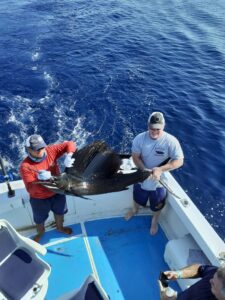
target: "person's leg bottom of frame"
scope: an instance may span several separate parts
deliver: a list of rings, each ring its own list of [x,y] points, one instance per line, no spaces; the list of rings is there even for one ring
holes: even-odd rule
[[[166,194],[166,190],[163,188],[159,187],[154,191],[150,191],[149,200],[150,198],[150,207],[151,209],[154,213],[152,219],[150,230],[150,234],[153,235],[155,235],[158,231],[158,220],[160,213],[162,209],[165,205]]]
[[[54,214],[56,225],[56,229],[60,232],[64,233],[68,235],[72,234],[73,231],[72,230],[70,227],[64,227],[63,225],[64,219],[64,215],[60,215]]]
[[[44,223],[41,224],[36,224],[36,227],[37,233],[34,237],[33,240],[37,242],[38,244],[41,238],[45,232],[45,230]]]
[[[139,184],[134,184],[133,189],[133,205],[132,209],[127,212],[124,218],[128,221],[129,220],[138,212],[140,205],[142,206],[146,206],[147,200],[148,202],[149,192],[147,191],[142,189],[140,184],[138,183]]]
[[[151,223],[150,232],[151,235],[155,235],[158,231],[158,219],[161,212],[161,210],[154,212],[154,214],[153,214]]]
[[[41,238],[45,232],[45,221],[47,220],[50,209],[50,205],[48,200],[42,199],[30,198],[30,202],[33,214],[33,218],[36,225],[37,234],[33,237],[34,241],[39,242]]]
[[[137,203],[133,200],[133,205],[132,209],[131,209],[126,213],[124,217],[126,221],[130,220],[134,215],[138,213],[139,208],[139,204]]]

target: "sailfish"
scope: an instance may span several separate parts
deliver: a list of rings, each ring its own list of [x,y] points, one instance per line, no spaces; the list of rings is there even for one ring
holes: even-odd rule
[[[40,182],[36,182],[42,185],[54,192],[69,195],[73,195],[81,197],[88,195],[93,195],[116,192],[128,189],[129,186],[135,183],[142,182],[150,176],[150,171],[146,170],[135,169],[128,173],[123,172],[121,169],[123,155],[118,154],[114,151],[103,141],[96,141],[76,151],[72,156],[75,160],[72,167],[66,168],[64,172],[57,176],[52,177],[50,181]]]

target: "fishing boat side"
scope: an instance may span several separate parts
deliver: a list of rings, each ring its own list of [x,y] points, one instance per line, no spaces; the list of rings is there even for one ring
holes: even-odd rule
[[[166,181],[169,188],[166,205],[162,212],[159,221],[161,227],[167,239],[164,245],[164,250],[161,254],[164,258],[166,265],[172,269],[179,269],[188,264],[195,263],[207,263],[218,266],[222,265],[225,260],[225,244],[188,196],[170,173],[166,173]],[[94,222],[116,218],[123,219],[123,216],[132,205],[132,185],[127,190],[113,193],[99,195],[89,196],[85,199],[67,195],[68,213],[65,217],[65,224],[69,225],[74,224],[81,224],[85,230],[81,232],[82,238],[88,238],[91,234],[89,223],[93,226]],[[7,187],[4,183],[0,185],[0,189],[1,209],[0,218],[6,219],[18,230],[26,236],[31,236],[35,231],[35,225],[32,218],[32,213],[29,202],[29,197],[25,189],[22,181],[15,181],[10,183],[15,192],[15,197],[8,198],[7,191]],[[182,290],[194,283],[193,279],[177,280]],[[50,215],[46,228],[49,233],[54,228],[53,215]],[[148,207],[140,209],[138,216],[147,216],[152,215]],[[153,237],[151,243],[156,247],[158,246]],[[154,274],[158,274],[160,270],[155,269]],[[45,247],[51,246],[48,241]],[[154,275],[154,281],[158,278]]]

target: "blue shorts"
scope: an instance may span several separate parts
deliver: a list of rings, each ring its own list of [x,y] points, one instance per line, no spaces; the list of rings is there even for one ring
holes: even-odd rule
[[[133,193],[133,198],[136,203],[142,206],[146,206],[148,199],[150,202],[150,209],[153,211],[158,211],[162,209],[165,205],[166,196],[166,192],[165,188],[161,187],[156,188],[156,190],[150,191],[142,189],[140,184],[134,184]]]
[[[66,198],[65,195],[60,194],[56,194],[51,197],[44,199],[30,198],[30,201],[33,213],[33,218],[35,223],[38,224],[43,224],[49,216],[49,212],[52,211],[54,214],[59,215],[63,215],[68,211],[66,202]]]

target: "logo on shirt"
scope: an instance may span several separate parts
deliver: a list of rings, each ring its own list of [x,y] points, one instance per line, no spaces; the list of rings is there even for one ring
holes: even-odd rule
[[[156,148],[155,151],[155,155],[157,155],[161,156],[165,154],[165,150],[161,148]]]

